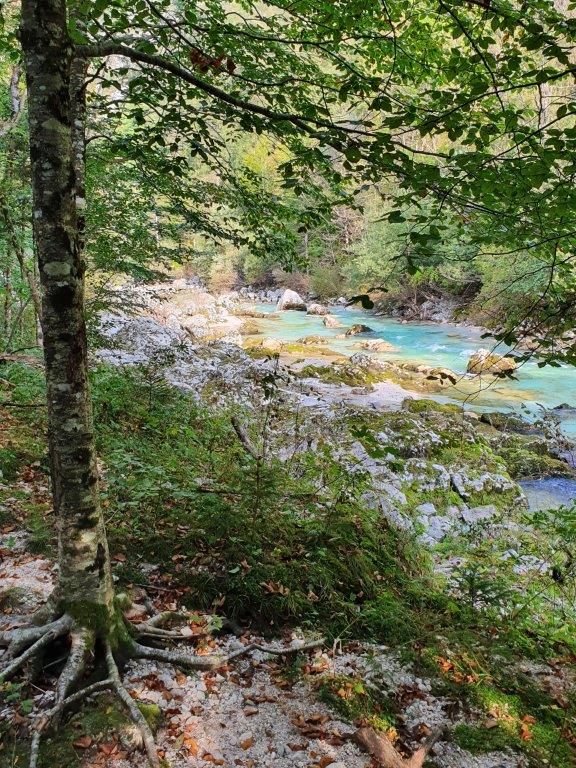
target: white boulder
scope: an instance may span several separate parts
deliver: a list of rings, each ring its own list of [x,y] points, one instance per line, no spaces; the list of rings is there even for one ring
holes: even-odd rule
[[[476,351],[470,358],[467,367],[468,373],[480,374],[484,373],[497,374],[507,373],[516,370],[518,363],[513,357],[500,355],[483,348]]]
[[[297,292],[290,289],[286,289],[278,302],[277,307],[278,311],[291,310],[306,311],[307,309],[306,304],[302,298]]]
[[[307,308],[307,313],[311,315],[318,315],[323,316],[329,314],[329,309],[323,305],[318,303],[313,303]]]

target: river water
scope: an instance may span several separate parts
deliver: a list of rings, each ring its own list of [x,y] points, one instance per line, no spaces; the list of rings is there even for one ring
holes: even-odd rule
[[[349,356],[359,351],[360,339],[382,339],[395,346],[395,351],[370,355],[382,360],[413,361],[449,368],[457,373],[464,374],[471,354],[481,347],[492,349],[502,354],[509,350],[490,338],[482,339],[483,329],[466,326],[419,322],[401,323],[395,319],[378,316],[360,309],[335,307],[330,311],[339,318],[345,328],[329,329],[324,326],[321,317],[295,311],[283,311],[275,318],[258,320],[264,336],[291,341],[313,334],[319,334],[331,339],[330,349]],[[445,402],[458,402],[477,411],[495,410],[519,413],[530,419],[537,417],[543,408],[549,409],[564,405],[569,407],[554,411],[564,434],[576,442],[576,368],[564,365],[559,368],[539,367],[536,358],[523,363],[515,372],[513,380],[478,376],[471,379],[467,377],[444,389],[442,395],[431,396]],[[576,496],[576,481],[557,478],[544,478],[522,483],[534,508],[570,503]],[[363,323],[372,329],[371,333],[344,339],[334,338],[353,323]],[[256,307],[260,312],[275,313],[275,306],[263,304]]]
[[[332,308],[331,312],[341,320],[344,329],[329,329],[323,326],[322,317],[295,311],[280,312],[275,319],[263,319],[259,321],[264,336],[286,340],[296,340],[307,335],[318,334],[331,339],[330,348],[344,355],[351,355],[359,351],[359,340],[364,339],[383,339],[395,346],[395,351],[371,355],[381,360],[414,361],[447,368],[464,375],[470,355],[482,346],[503,353],[508,350],[491,339],[482,339],[482,329],[458,325],[417,322],[401,323],[392,318],[382,317],[354,308]],[[536,416],[541,409],[567,405],[571,407],[555,412],[566,435],[576,439],[576,368],[569,366],[539,368],[536,359],[523,363],[514,374],[515,380],[499,379],[489,376],[462,379],[455,386],[446,388],[440,399],[446,401],[463,402],[478,411],[494,409],[505,411],[517,411],[528,416]],[[334,338],[353,323],[363,323],[374,330],[370,333],[343,339]],[[262,304],[256,308],[269,314],[275,312],[275,306]]]

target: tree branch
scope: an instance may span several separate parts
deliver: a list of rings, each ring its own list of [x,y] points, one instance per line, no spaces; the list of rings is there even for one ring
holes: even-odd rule
[[[232,95],[193,74],[188,70],[161,56],[144,52],[114,41],[104,41],[96,43],[76,46],[76,56],[84,58],[95,58],[114,55],[119,55],[141,63],[162,69],[185,81],[221,101],[235,108],[256,114],[275,122],[288,122],[310,134],[312,126],[319,128],[325,128],[350,135],[360,135],[373,138],[374,133],[320,119],[307,117],[295,113],[279,112]]]

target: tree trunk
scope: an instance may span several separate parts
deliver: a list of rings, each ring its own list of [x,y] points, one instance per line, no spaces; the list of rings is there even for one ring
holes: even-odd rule
[[[60,574],[55,596],[59,610],[72,616],[78,624],[99,631],[112,620],[113,613],[113,589],[108,549],[99,499],[91,404],[88,380],[87,347],[84,308],[83,216],[84,195],[82,179],[78,189],[75,170],[74,120],[72,89],[73,47],[68,35],[65,0],[22,0],[21,42],[24,53],[29,103],[29,123],[34,205],[34,236],[42,294],[42,323],[46,372],[49,439],[54,507],[58,526]]]

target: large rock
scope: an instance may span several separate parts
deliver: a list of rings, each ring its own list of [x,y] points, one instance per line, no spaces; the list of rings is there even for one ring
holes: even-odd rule
[[[378,361],[374,360],[371,356],[364,353],[356,353],[349,358],[350,364],[357,366],[364,369],[371,369],[379,366]]]
[[[323,305],[317,303],[313,303],[307,308],[307,313],[311,315],[316,315],[323,316],[329,314],[329,309]]]
[[[320,335],[308,335],[308,336],[297,339],[297,343],[307,346],[312,346],[328,344],[329,340],[328,338]]]
[[[465,508],[461,513],[463,520],[469,525],[473,525],[491,519],[497,515],[497,510],[494,505],[488,504],[489,505],[476,506],[478,507]]]
[[[330,314],[324,315],[323,322],[324,326],[328,328],[338,328],[342,327],[342,323],[334,316]]]
[[[290,289],[286,289],[278,302],[277,307],[278,311],[291,310],[306,311],[307,309],[306,304],[300,295],[296,292]]]
[[[500,355],[492,352],[486,349],[478,349],[470,358],[467,367],[469,373],[479,374],[483,373],[498,374],[508,373],[514,371],[518,367],[518,363],[513,357]]]
[[[248,318],[242,322],[238,329],[238,333],[243,336],[251,335],[255,335],[260,333],[260,329],[257,323],[252,319]]]
[[[360,347],[369,351],[378,353],[385,352],[389,352],[396,351],[397,348],[390,343],[382,339],[371,339],[360,342]]]
[[[345,336],[351,336],[363,333],[367,333],[372,332],[373,329],[363,324],[355,324],[350,327],[346,332]]]

